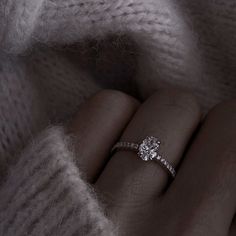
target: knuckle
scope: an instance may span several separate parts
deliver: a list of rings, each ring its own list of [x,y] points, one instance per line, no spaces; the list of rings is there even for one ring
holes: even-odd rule
[[[104,89],[104,90],[99,91],[94,97],[95,100],[101,102],[106,103],[109,105],[115,106],[118,105],[120,106],[121,105],[125,107],[137,107],[139,103],[136,99],[129,95],[117,90],[108,89]]]
[[[154,94],[154,99],[160,100],[163,105],[171,107],[177,109],[181,109],[182,111],[190,113],[196,116],[200,116],[201,112],[201,110],[198,102],[195,96],[188,92],[184,90],[178,89],[163,89]]]

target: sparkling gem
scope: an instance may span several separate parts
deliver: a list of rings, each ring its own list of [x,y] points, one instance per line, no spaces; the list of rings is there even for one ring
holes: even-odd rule
[[[157,138],[151,136],[144,139],[143,141],[139,146],[139,150],[138,154],[142,160],[146,161],[151,160],[152,160],[158,156],[158,149],[160,145],[160,143],[157,139]]]

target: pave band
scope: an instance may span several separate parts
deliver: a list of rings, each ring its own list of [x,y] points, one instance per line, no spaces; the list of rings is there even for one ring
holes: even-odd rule
[[[151,136],[148,136],[143,140],[141,144],[134,143],[130,142],[119,142],[114,145],[111,151],[112,152],[118,151],[121,150],[133,151],[137,153],[140,158],[144,161],[153,161],[153,160],[157,161],[170,173],[173,178],[176,176],[176,172],[173,166],[164,158],[160,155],[158,154],[158,150],[160,146],[161,142],[155,137]]]

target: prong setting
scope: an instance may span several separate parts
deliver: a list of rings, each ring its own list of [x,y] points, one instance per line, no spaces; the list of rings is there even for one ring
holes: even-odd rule
[[[155,159],[158,155],[158,150],[160,146],[161,143],[160,142],[157,138],[152,136],[149,136],[145,138],[139,146],[138,154],[139,156],[142,160],[147,161]]]

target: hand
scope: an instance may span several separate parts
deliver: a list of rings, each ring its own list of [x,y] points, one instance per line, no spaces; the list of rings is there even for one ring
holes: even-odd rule
[[[119,230],[119,235],[137,236],[141,235],[180,236],[231,236],[236,235],[236,222],[232,223],[235,212],[236,198],[236,101],[230,102],[217,106],[207,117],[194,139],[193,138],[201,119],[201,113],[193,96],[183,92],[172,90],[163,90],[153,95],[140,106],[137,101],[125,94],[114,91],[104,91],[94,96],[82,107],[70,126],[70,130],[76,134],[77,143],[78,160],[80,167],[84,172],[87,180],[95,185],[106,205],[107,213]],[[177,177],[172,181],[167,172],[156,162],[143,162],[134,152],[126,151],[119,151],[110,157],[109,153],[112,147],[118,140],[134,142],[139,142],[149,134],[160,138],[162,142],[160,152],[177,170]]]

